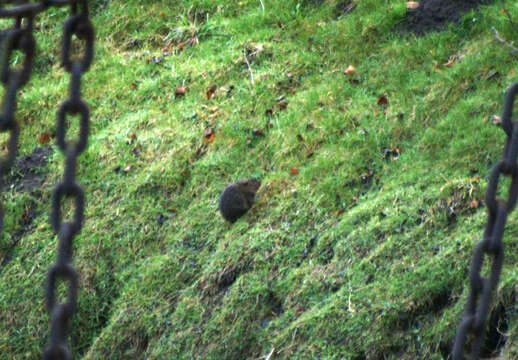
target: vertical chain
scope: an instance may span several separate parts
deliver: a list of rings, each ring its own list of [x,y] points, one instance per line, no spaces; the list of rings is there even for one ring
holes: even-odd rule
[[[76,178],[77,159],[86,148],[88,140],[90,116],[89,107],[83,100],[81,96],[81,85],[82,75],[89,69],[93,59],[94,45],[94,29],[89,17],[88,0],[72,0],[70,4],[71,14],[64,24],[62,51],[62,64],[71,77],[69,93],[69,98],[62,103],[57,114],[57,146],[65,156],[65,162],[63,179],[55,188],[52,199],[51,225],[59,237],[57,261],[49,270],[46,295],[47,301],[47,308],[51,315],[51,328],[50,345],[44,353],[44,360],[73,359],[67,344],[67,323],[75,311],[77,303],[78,275],[72,264],[72,249],[74,238],[80,231],[83,225],[85,202],[85,197],[82,187],[77,183]],[[71,141],[66,139],[67,127],[67,116],[79,115],[79,135],[77,139]],[[61,206],[65,197],[73,199],[75,206],[72,221],[62,221]],[[67,301],[63,303],[56,303],[56,290],[58,277],[67,282],[68,288]],[[80,40],[84,43],[84,50],[80,56],[72,57],[72,42]]]
[[[9,133],[9,138],[7,144],[7,154],[0,158],[0,188],[2,188],[4,183],[4,177],[9,171],[14,161],[17,152],[20,129],[15,117],[18,91],[28,82],[31,74],[34,58],[36,45],[33,35],[33,23],[35,14],[31,13],[17,13],[12,17],[15,21],[11,28],[2,30],[0,34],[1,43],[0,60],[0,82],[5,89],[0,110],[0,133]],[[11,65],[13,61],[13,54],[17,50],[23,53],[24,58],[20,69],[14,69]],[[4,208],[0,199],[0,235],[2,231],[4,220]],[[0,8],[0,16],[5,9]]]
[[[507,91],[502,118],[502,127],[508,137],[502,159],[492,168],[486,193],[486,202],[489,215],[482,241],[476,246],[473,255],[470,273],[470,290],[463,318],[459,324],[452,352],[454,360],[479,359],[482,350],[484,335],[492,294],[497,287],[502,267],[504,254],[502,241],[507,217],[515,208],[518,196],[518,167],[516,162],[518,155],[518,124],[512,121],[513,104],[518,93],[518,83],[514,83]],[[498,184],[501,174],[512,178],[508,193],[507,200],[497,199]],[[484,277],[481,273],[486,254],[492,261],[489,277]],[[464,349],[469,334],[472,338],[470,353],[466,354]]]
[[[44,360],[72,359],[72,355],[67,345],[67,323],[75,311],[77,303],[78,275],[72,264],[72,247],[74,238],[81,230],[84,217],[85,197],[82,188],[76,181],[77,159],[87,146],[90,116],[88,105],[81,98],[81,77],[89,68],[93,59],[94,45],[94,29],[89,17],[88,0],[0,0],[0,19],[11,19],[15,22],[12,27],[0,31],[0,82],[5,89],[0,110],[0,132],[9,133],[9,137],[6,155],[0,159],[0,186],[3,185],[4,175],[11,167],[16,156],[20,129],[15,117],[17,92],[29,81],[35,54],[34,21],[36,15],[51,6],[70,6],[71,14],[64,24],[62,51],[62,62],[65,69],[71,76],[69,97],[60,107],[57,114],[57,146],[65,155],[65,166],[63,180],[55,188],[52,199],[51,223],[58,236],[58,250],[57,261],[48,272],[46,296],[46,304],[51,316],[51,327],[50,344],[44,353]],[[67,126],[67,118],[71,115],[79,115],[79,137],[73,141],[66,140]],[[75,202],[75,209],[72,221],[62,222],[61,207],[64,197],[74,198]],[[56,302],[56,287],[59,279],[67,283],[68,291],[66,302]],[[18,70],[12,67],[13,54],[17,49],[25,56]],[[72,53],[72,41],[84,41],[84,51],[74,57]],[[4,210],[0,201],[0,234],[3,228]]]

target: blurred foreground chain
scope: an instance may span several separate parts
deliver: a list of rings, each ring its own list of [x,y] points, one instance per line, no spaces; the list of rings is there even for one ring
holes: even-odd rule
[[[35,41],[33,35],[33,23],[35,14],[29,13],[24,16],[13,16],[14,23],[11,27],[0,31],[1,48],[0,55],[0,80],[4,89],[0,117],[0,133],[8,133],[7,153],[0,160],[0,189],[4,187],[4,177],[9,171],[15,159],[18,146],[19,132],[19,125],[15,118],[17,103],[16,99],[19,91],[28,81],[30,77],[35,53]],[[22,64],[16,68],[13,64],[16,60],[16,51],[22,52],[24,59]],[[2,202],[0,200],[0,234],[2,230],[4,219],[4,210]],[[0,6],[0,18],[4,16],[5,9]],[[4,6],[3,1],[0,5]]]
[[[51,267],[48,274],[46,296],[46,304],[51,316],[51,325],[50,346],[44,351],[44,360],[73,359],[67,344],[67,323],[75,311],[77,303],[78,275],[72,264],[72,247],[74,238],[81,230],[84,217],[85,197],[82,188],[76,181],[77,158],[86,148],[88,139],[90,115],[88,105],[81,99],[81,79],[84,72],[88,71],[93,59],[94,45],[94,29],[89,17],[88,0],[0,0],[0,19],[14,19],[12,28],[0,30],[1,49],[0,54],[0,80],[5,88],[0,117],[0,132],[9,132],[7,155],[0,159],[0,186],[3,186],[3,176],[10,168],[16,156],[19,134],[19,126],[14,118],[17,92],[30,78],[36,45],[33,34],[35,16],[51,6],[70,6],[71,14],[64,24],[62,51],[62,63],[66,71],[71,74],[69,98],[61,104],[57,116],[57,146],[65,155],[64,180],[57,185],[53,193],[52,202],[51,225],[58,235],[58,252],[56,264]],[[72,221],[62,222],[61,208],[64,197],[74,198],[75,207]],[[79,115],[79,137],[71,141],[66,139],[68,125],[67,116]],[[60,303],[56,302],[58,279],[67,283],[68,292],[66,302]],[[19,69],[13,69],[12,63],[16,61],[13,54],[17,50],[25,55]],[[0,233],[3,226],[3,209],[0,203]],[[78,50],[82,44],[84,49],[80,54],[72,54]]]
[[[57,145],[65,157],[64,177],[62,182],[57,185],[53,193],[51,223],[59,238],[57,262],[49,269],[47,289],[47,307],[51,315],[51,334],[50,345],[44,354],[44,360],[72,359],[72,355],[66,344],[67,333],[66,329],[68,320],[75,312],[77,301],[78,275],[72,264],[72,247],[74,238],[80,231],[83,225],[85,201],[84,193],[81,187],[76,181],[77,158],[86,149],[88,138],[90,117],[89,106],[81,99],[81,81],[83,73],[89,70],[93,58],[94,46],[94,29],[89,17],[88,0],[72,0],[71,5],[71,14],[64,24],[62,51],[62,60],[65,70],[71,74],[69,97],[66,101],[62,103],[58,111],[56,128],[57,132]],[[73,141],[66,140],[67,126],[67,116],[79,115],[79,137]],[[61,208],[64,197],[72,198],[76,202],[72,221],[62,222]],[[68,290],[67,303],[56,303],[57,277],[68,281]],[[73,56],[73,38],[75,34],[75,41],[84,43],[84,51],[79,55]]]
[[[507,91],[502,118],[502,127],[507,136],[503,157],[493,168],[491,172],[485,198],[489,215],[482,241],[476,245],[473,255],[470,273],[470,290],[463,318],[458,327],[452,353],[454,360],[479,359],[484,341],[485,324],[488,316],[492,293],[497,287],[502,267],[504,254],[502,240],[507,217],[514,210],[518,196],[518,168],[517,164],[518,150],[518,123],[512,123],[513,104],[518,93],[518,83],[514,83]],[[500,175],[510,176],[511,181],[507,200],[496,199]],[[485,255],[491,258],[492,262],[489,277],[483,277],[481,273]],[[470,355],[464,354],[464,346],[470,333],[472,335]]]

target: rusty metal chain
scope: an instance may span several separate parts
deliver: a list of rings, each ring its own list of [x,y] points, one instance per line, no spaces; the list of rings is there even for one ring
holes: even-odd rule
[[[0,188],[2,188],[4,183],[4,177],[9,171],[15,159],[18,147],[18,142],[20,130],[19,125],[15,118],[18,91],[27,83],[30,77],[36,48],[33,31],[34,14],[30,13],[26,14],[16,14],[12,16],[14,22],[13,26],[0,32],[1,45],[0,60],[0,80],[4,89],[4,93],[2,101],[0,117],[0,133],[9,133],[9,138],[7,144],[7,154],[0,158]],[[19,69],[15,69],[12,65],[15,51],[20,51],[24,56],[23,63]],[[4,207],[0,200],[0,234],[3,228],[4,218]],[[0,7],[0,18],[5,17],[5,9]]]
[[[47,289],[47,307],[51,315],[51,334],[50,345],[44,354],[44,360],[72,359],[72,355],[67,346],[67,322],[75,311],[77,303],[78,274],[72,265],[72,247],[74,238],[81,230],[84,218],[85,196],[83,190],[76,180],[77,159],[87,146],[90,117],[89,107],[81,98],[81,85],[82,75],[89,69],[93,59],[94,45],[94,29],[89,17],[88,0],[71,1],[71,14],[64,24],[62,55],[62,61],[65,69],[71,76],[69,98],[61,104],[57,116],[57,146],[65,156],[65,166],[63,180],[56,187],[53,194],[52,205],[51,223],[59,238],[57,262],[49,270]],[[67,127],[67,116],[79,115],[79,136],[73,141],[66,139]],[[73,220],[64,222],[61,213],[62,202],[65,197],[74,198],[75,206],[73,214]],[[68,292],[67,301],[63,303],[56,303],[56,297],[57,277],[68,283]],[[77,41],[84,42],[84,51],[74,58],[72,52],[72,46],[74,34]]]
[[[75,311],[77,303],[78,275],[72,264],[72,247],[74,238],[81,230],[84,218],[85,196],[81,187],[76,181],[77,159],[87,146],[90,118],[89,107],[81,98],[81,77],[89,68],[93,59],[94,45],[94,29],[89,17],[88,0],[0,0],[0,19],[14,19],[14,24],[11,28],[0,31],[0,41],[2,45],[0,53],[0,80],[5,88],[0,117],[0,132],[9,132],[7,155],[0,159],[0,185],[2,184],[3,176],[11,167],[16,156],[19,134],[19,126],[14,117],[17,92],[29,80],[34,59],[36,46],[33,33],[34,29],[33,25],[36,15],[52,6],[70,6],[71,13],[64,25],[62,52],[62,62],[65,69],[71,76],[69,98],[61,104],[57,114],[57,145],[61,152],[65,154],[65,166],[63,180],[56,186],[52,197],[51,224],[58,236],[58,253],[56,263],[50,268],[47,281],[46,304],[51,317],[51,327],[50,344],[43,354],[44,360],[73,359],[67,344],[67,323]],[[75,206],[72,221],[62,221],[61,206],[65,197],[74,198]],[[76,140],[67,140],[68,116],[79,115],[79,134]],[[57,290],[58,280],[65,282],[68,288],[66,302],[57,302]],[[13,53],[17,50],[23,53],[24,59],[20,69],[11,68]],[[79,54],[73,54],[74,42],[83,43],[84,50]],[[0,202],[0,233],[2,229],[4,212]]]
[[[485,198],[489,215],[482,241],[478,243],[474,250],[470,274],[470,290],[463,318],[459,324],[452,352],[453,360],[479,359],[482,349],[485,327],[488,316],[492,293],[497,287],[502,267],[504,254],[502,240],[507,217],[512,212],[516,205],[518,197],[518,168],[517,164],[518,150],[518,123],[513,123],[511,118],[515,99],[518,94],[518,83],[514,83],[507,91],[502,118],[502,127],[508,137],[502,159],[494,166],[491,172]],[[511,182],[506,200],[498,199],[497,194],[499,180],[502,174],[511,178]],[[492,260],[489,278],[481,275],[485,254]],[[468,334],[472,336],[470,353],[466,354],[464,348],[468,338]]]

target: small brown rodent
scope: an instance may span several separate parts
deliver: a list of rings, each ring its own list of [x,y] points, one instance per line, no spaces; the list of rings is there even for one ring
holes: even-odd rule
[[[255,195],[261,184],[261,180],[254,178],[250,178],[248,179],[243,179],[229,185],[224,189],[219,198],[219,209],[224,219],[232,223],[247,212],[250,209],[254,202]]]

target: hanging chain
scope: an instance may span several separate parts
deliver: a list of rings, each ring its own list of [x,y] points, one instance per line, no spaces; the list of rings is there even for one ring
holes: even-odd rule
[[[74,238],[81,230],[84,218],[85,196],[81,187],[76,181],[77,158],[86,148],[88,139],[90,116],[88,105],[81,98],[81,81],[83,73],[88,71],[93,59],[94,43],[94,29],[89,17],[87,0],[71,1],[71,16],[65,21],[62,52],[62,61],[65,69],[71,76],[69,98],[60,106],[57,116],[57,146],[65,156],[65,164],[63,180],[56,187],[53,194],[52,205],[51,223],[59,238],[57,262],[49,269],[47,288],[47,308],[51,315],[51,332],[50,345],[44,354],[44,360],[72,359],[72,355],[66,344],[67,330],[67,323],[75,311],[77,303],[78,274],[72,265],[72,246]],[[68,115],[79,115],[79,137],[73,141],[66,141],[67,123]],[[75,207],[72,221],[63,222],[61,214],[62,200],[66,197],[74,199]],[[56,303],[56,290],[58,277],[68,283],[67,303]],[[71,50],[74,35],[84,42],[84,52],[79,58],[73,59]]]
[[[10,170],[16,156],[18,146],[19,132],[20,134],[19,125],[15,118],[18,91],[27,83],[30,77],[35,53],[35,41],[33,35],[33,22],[35,15],[34,13],[22,11],[11,11],[12,15],[7,15],[8,10],[0,7],[0,18],[8,17],[14,19],[14,23],[12,27],[1,31],[0,36],[2,43],[0,55],[0,80],[4,89],[4,93],[1,107],[0,120],[0,133],[9,133],[9,138],[7,144],[7,154],[0,158],[0,188],[4,186],[4,177]],[[14,54],[17,50],[24,54],[24,59],[20,69],[16,69],[12,66]],[[4,220],[4,207],[0,200],[0,233],[2,232]]]
[[[502,127],[507,135],[507,141],[502,159],[492,168],[486,193],[486,202],[489,215],[482,241],[478,243],[474,250],[470,275],[470,291],[466,305],[464,316],[458,327],[452,353],[454,360],[479,359],[483,343],[485,326],[488,316],[492,293],[497,287],[502,267],[504,254],[502,240],[507,217],[514,210],[518,196],[518,167],[516,163],[518,155],[518,123],[512,123],[513,104],[518,93],[518,83],[514,83],[507,91],[502,118]],[[512,177],[507,200],[497,199],[498,183],[501,175]],[[492,260],[491,268],[489,277],[483,277],[481,273],[485,255],[489,256]],[[469,355],[465,355],[463,347],[467,340],[468,333],[472,335],[471,351]]]
[[[62,51],[62,62],[65,69],[71,76],[69,98],[61,104],[57,114],[57,145],[61,152],[65,154],[65,166],[63,180],[55,188],[52,198],[51,223],[58,236],[58,252],[56,264],[51,267],[48,274],[46,296],[46,304],[51,316],[51,326],[50,345],[44,352],[44,360],[73,359],[67,344],[67,323],[75,311],[77,303],[78,275],[72,264],[72,246],[74,238],[81,230],[84,218],[85,196],[81,187],[76,181],[77,159],[87,146],[90,116],[88,105],[81,98],[81,77],[89,68],[93,59],[94,41],[94,29],[89,17],[88,0],[0,0],[0,19],[14,19],[13,27],[0,31],[1,50],[0,55],[0,81],[5,88],[0,115],[0,132],[9,133],[9,137],[6,155],[0,159],[0,185],[3,185],[3,177],[10,169],[16,156],[20,130],[15,118],[17,93],[29,80],[34,59],[36,46],[33,33],[34,29],[33,23],[36,15],[52,6],[70,6],[71,14],[64,24]],[[73,141],[66,140],[67,126],[67,116],[79,115],[79,137]],[[65,197],[73,198],[75,202],[73,221],[62,222],[61,209],[62,202]],[[58,303],[56,291],[58,278],[67,283],[68,291],[66,302]],[[19,69],[14,69],[11,65],[13,61],[13,54],[17,50],[24,54],[24,59]],[[84,52],[80,55],[72,55],[73,41],[84,41]],[[0,234],[2,230],[4,211],[0,202]]]

